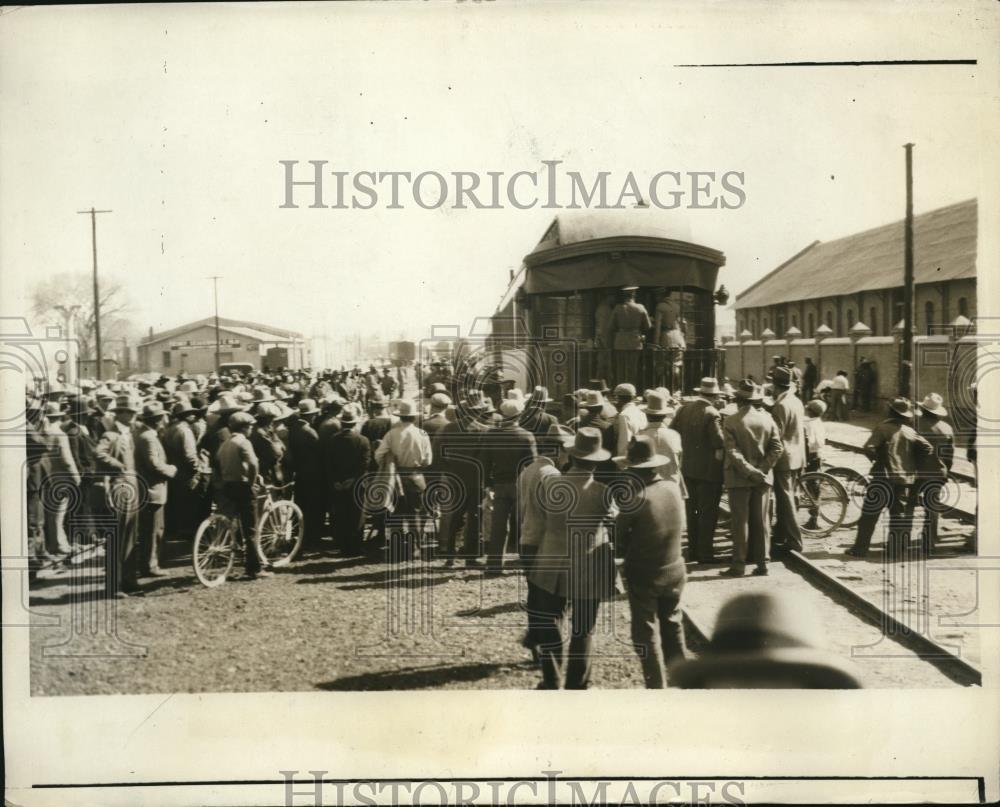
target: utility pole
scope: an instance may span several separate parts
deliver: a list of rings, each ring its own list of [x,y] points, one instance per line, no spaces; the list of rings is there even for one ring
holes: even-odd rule
[[[215,338],[215,368],[217,374],[220,369],[220,350],[221,350],[218,307],[217,280],[222,279],[222,276],[211,276],[210,278],[213,282],[214,304],[215,311],[214,316]]]
[[[899,379],[899,395],[909,399],[911,390],[913,327],[913,297],[914,275],[913,232],[913,194],[912,151],[914,143],[904,144],[906,173],[906,209],[904,231],[904,250],[903,329],[900,356]]]
[[[102,346],[100,324],[100,308],[98,274],[96,238],[96,214],[111,213],[111,210],[97,210],[92,206],[89,210],[77,211],[78,214],[90,215],[92,226],[93,283],[94,324],[95,334],[96,366],[96,378],[99,382],[102,378]]]

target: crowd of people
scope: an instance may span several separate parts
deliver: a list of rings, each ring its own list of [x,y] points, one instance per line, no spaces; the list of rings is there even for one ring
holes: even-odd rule
[[[716,531],[722,489],[728,491],[732,552],[722,576],[768,575],[768,560],[803,547],[794,489],[800,472],[820,467],[825,441],[823,421],[828,407],[804,373],[778,357],[763,384],[747,377],[734,384],[707,376],[689,395],[660,388],[642,391],[625,382],[612,389],[597,378],[557,403],[542,385],[524,392],[494,375],[476,386],[457,378],[445,361],[423,368],[239,373],[110,383],[81,382],[79,388],[34,390],[27,403],[28,528],[35,564],[59,561],[75,550],[66,532],[70,510],[78,523],[114,521],[104,553],[108,597],[143,596],[142,578],[161,576],[164,538],[189,538],[216,503],[241,519],[247,535],[253,530],[255,485],[290,485],[304,518],[304,553],[372,554],[395,564],[420,555],[502,576],[513,553],[528,583],[528,625],[522,642],[540,664],[543,688],[586,688],[591,678],[593,634],[602,602],[627,586],[632,636],[647,688],[663,687],[688,656],[679,608],[689,565],[722,563]],[[888,493],[866,507],[851,554],[865,555],[882,509],[890,508],[890,552],[907,544],[916,501],[937,495],[925,480],[946,478],[954,448],[941,396],[929,395],[920,406],[919,432],[912,403],[897,398],[865,447],[874,462],[873,480]],[[253,551],[245,553],[248,579],[271,576]],[[924,542],[933,541],[938,508],[925,507]],[[413,372],[417,393],[401,397]]]

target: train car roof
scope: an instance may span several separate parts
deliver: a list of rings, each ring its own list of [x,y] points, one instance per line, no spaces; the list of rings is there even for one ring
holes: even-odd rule
[[[689,223],[680,216],[672,216],[665,211],[648,208],[627,208],[629,209],[572,211],[560,213],[553,220],[539,242],[529,255],[535,255],[546,252],[554,248],[617,237],[641,237],[693,243],[693,239]]]

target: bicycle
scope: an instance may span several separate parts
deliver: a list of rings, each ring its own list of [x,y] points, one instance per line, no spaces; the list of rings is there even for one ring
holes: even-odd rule
[[[304,535],[303,516],[298,506],[284,495],[289,495],[293,482],[282,486],[265,485],[259,479],[255,491],[255,510],[259,512],[252,538],[253,547],[263,566],[282,567],[291,563],[301,548]],[[194,537],[192,551],[192,564],[197,579],[206,587],[216,587],[224,583],[232,570],[238,552],[248,551],[240,519],[231,513],[224,513],[221,508],[202,521]]]
[[[800,474],[795,484],[794,497],[796,508],[796,520],[801,531],[811,537],[824,537],[839,528],[853,525],[856,521],[848,524],[846,520],[851,502],[851,495],[838,478],[828,472],[812,471]],[[724,488],[719,504],[717,528],[729,528],[731,524],[731,514],[727,493]],[[772,490],[768,503],[769,519],[773,522],[774,506]]]

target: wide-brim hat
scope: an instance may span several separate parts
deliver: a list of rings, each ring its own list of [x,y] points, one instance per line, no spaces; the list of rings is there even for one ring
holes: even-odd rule
[[[889,409],[895,414],[905,418],[913,418],[914,414],[911,403],[908,399],[899,397],[890,402]]]
[[[138,418],[143,421],[152,420],[156,420],[164,417],[167,413],[161,402],[157,400],[153,400],[144,404]]]
[[[536,386],[528,398],[528,403],[534,405],[551,403],[555,400],[550,397],[548,389],[543,386]]]
[[[682,688],[705,688],[714,678],[773,680],[778,677],[792,682],[811,681],[811,689],[862,689],[862,683],[857,673],[846,661],[826,652],[805,648],[777,648],[756,652],[728,653],[715,656],[704,655],[694,660],[682,662],[669,669],[670,685]],[[806,688],[802,683],[790,683],[788,688]]]
[[[646,397],[646,402],[643,408],[647,415],[664,415],[669,414],[673,411],[669,406],[667,398],[657,391],[653,390]]]
[[[924,413],[929,413],[938,417],[948,417],[948,411],[943,404],[943,398],[939,395],[935,393],[929,393],[918,406]]]
[[[594,390],[587,390],[583,400],[580,403],[580,407],[588,409],[601,409],[605,406],[606,401],[601,392]]]
[[[130,396],[118,396],[114,406],[109,409],[113,412],[126,411],[136,413],[140,411],[141,405],[138,400],[135,399]]]
[[[412,401],[404,400],[398,400],[395,405],[395,414],[401,418],[415,418],[418,414],[416,405]]]
[[[694,392],[703,395],[720,395],[720,388],[718,379],[711,377],[702,377],[699,387],[695,388]]]
[[[611,457],[611,452],[602,447],[601,433],[598,429],[590,427],[582,427],[575,433],[574,442],[567,450],[570,455],[578,459],[599,462],[607,460]]]
[[[655,444],[651,438],[645,435],[638,435],[629,445],[626,455],[612,458],[619,466],[633,469],[654,468],[662,467],[670,462],[669,457],[656,453]]]
[[[610,389],[604,379],[590,379],[588,382],[587,389],[599,391],[603,394],[610,392]]]
[[[196,414],[199,412],[199,408],[194,406],[189,400],[183,399],[173,404],[170,411],[170,415],[177,419],[185,417],[191,414]]]
[[[734,394],[736,400],[747,402],[762,401],[764,398],[762,387],[747,380],[743,380],[739,382]]]

